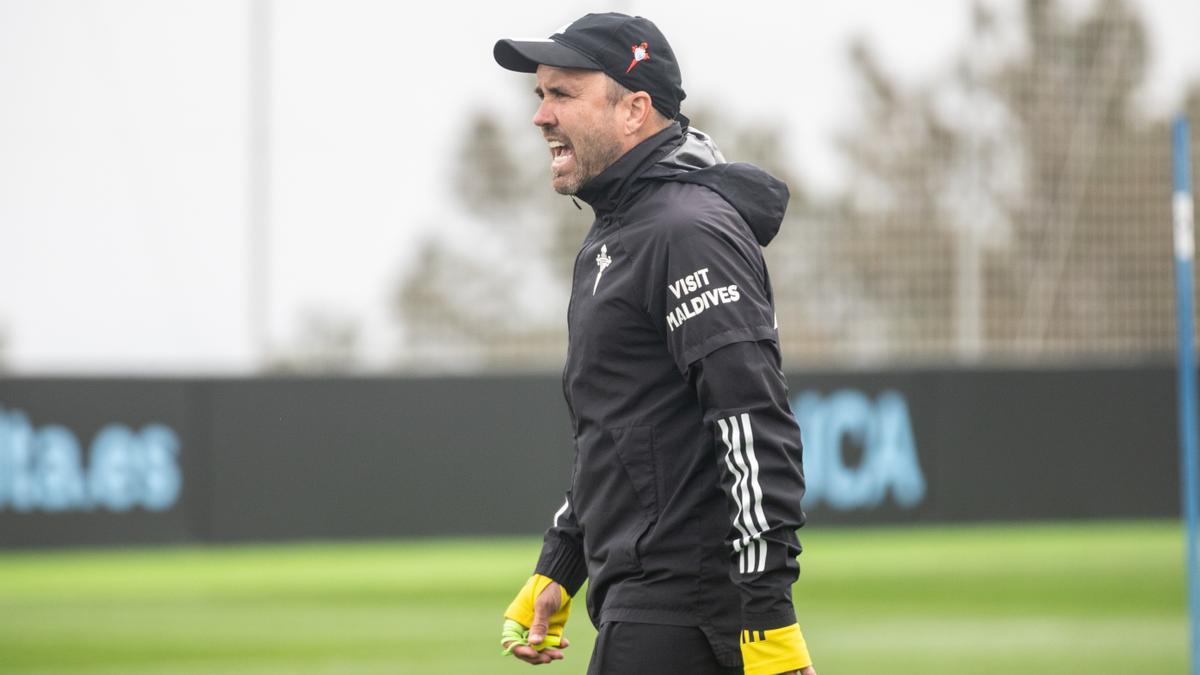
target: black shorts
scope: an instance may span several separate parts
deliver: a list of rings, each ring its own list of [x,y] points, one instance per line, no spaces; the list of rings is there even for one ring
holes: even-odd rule
[[[598,634],[587,675],[742,675],[743,668],[723,666],[718,663],[704,633],[698,627],[691,627],[623,622],[609,622],[601,625]]]

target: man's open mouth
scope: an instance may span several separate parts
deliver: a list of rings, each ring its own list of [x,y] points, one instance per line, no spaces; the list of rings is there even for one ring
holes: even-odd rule
[[[560,141],[550,141],[549,146],[552,158],[552,166],[556,166],[570,160],[574,155],[573,148],[569,145]]]

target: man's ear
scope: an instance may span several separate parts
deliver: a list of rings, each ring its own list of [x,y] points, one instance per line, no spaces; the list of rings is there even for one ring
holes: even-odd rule
[[[627,96],[626,101],[628,111],[625,121],[625,134],[630,135],[635,135],[642,131],[649,124],[654,112],[650,95],[643,91],[638,91]]]

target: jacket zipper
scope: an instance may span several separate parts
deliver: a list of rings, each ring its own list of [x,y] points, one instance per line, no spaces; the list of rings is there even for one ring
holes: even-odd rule
[[[589,249],[593,242],[593,234],[603,227],[592,227],[582,243],[575,259],[572,270],[572,281],[568,305],[567,318],[567,329],[568,347],[561,380],[563,394],[567,404],[572,423],[572,431],[573,435],[577,432],[578,426],[572,398],[568,389],[567,380],[572,361],[572,351],[571,328],[573,316],[573,308],[577,285],[580,260],[584,252]],[[603,224],[603,218],[596,224]]]

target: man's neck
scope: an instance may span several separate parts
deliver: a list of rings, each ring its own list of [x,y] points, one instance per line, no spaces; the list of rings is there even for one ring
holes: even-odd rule
[[[634,178],[644,170],[645,166],[659,146],[666,142],[672,128],[678,128],[672,123],[650,135],[629,149],[599,174],[586,182],[575,195],[592,206],[597,213],[606,212],[616,207],[621,195]]]

